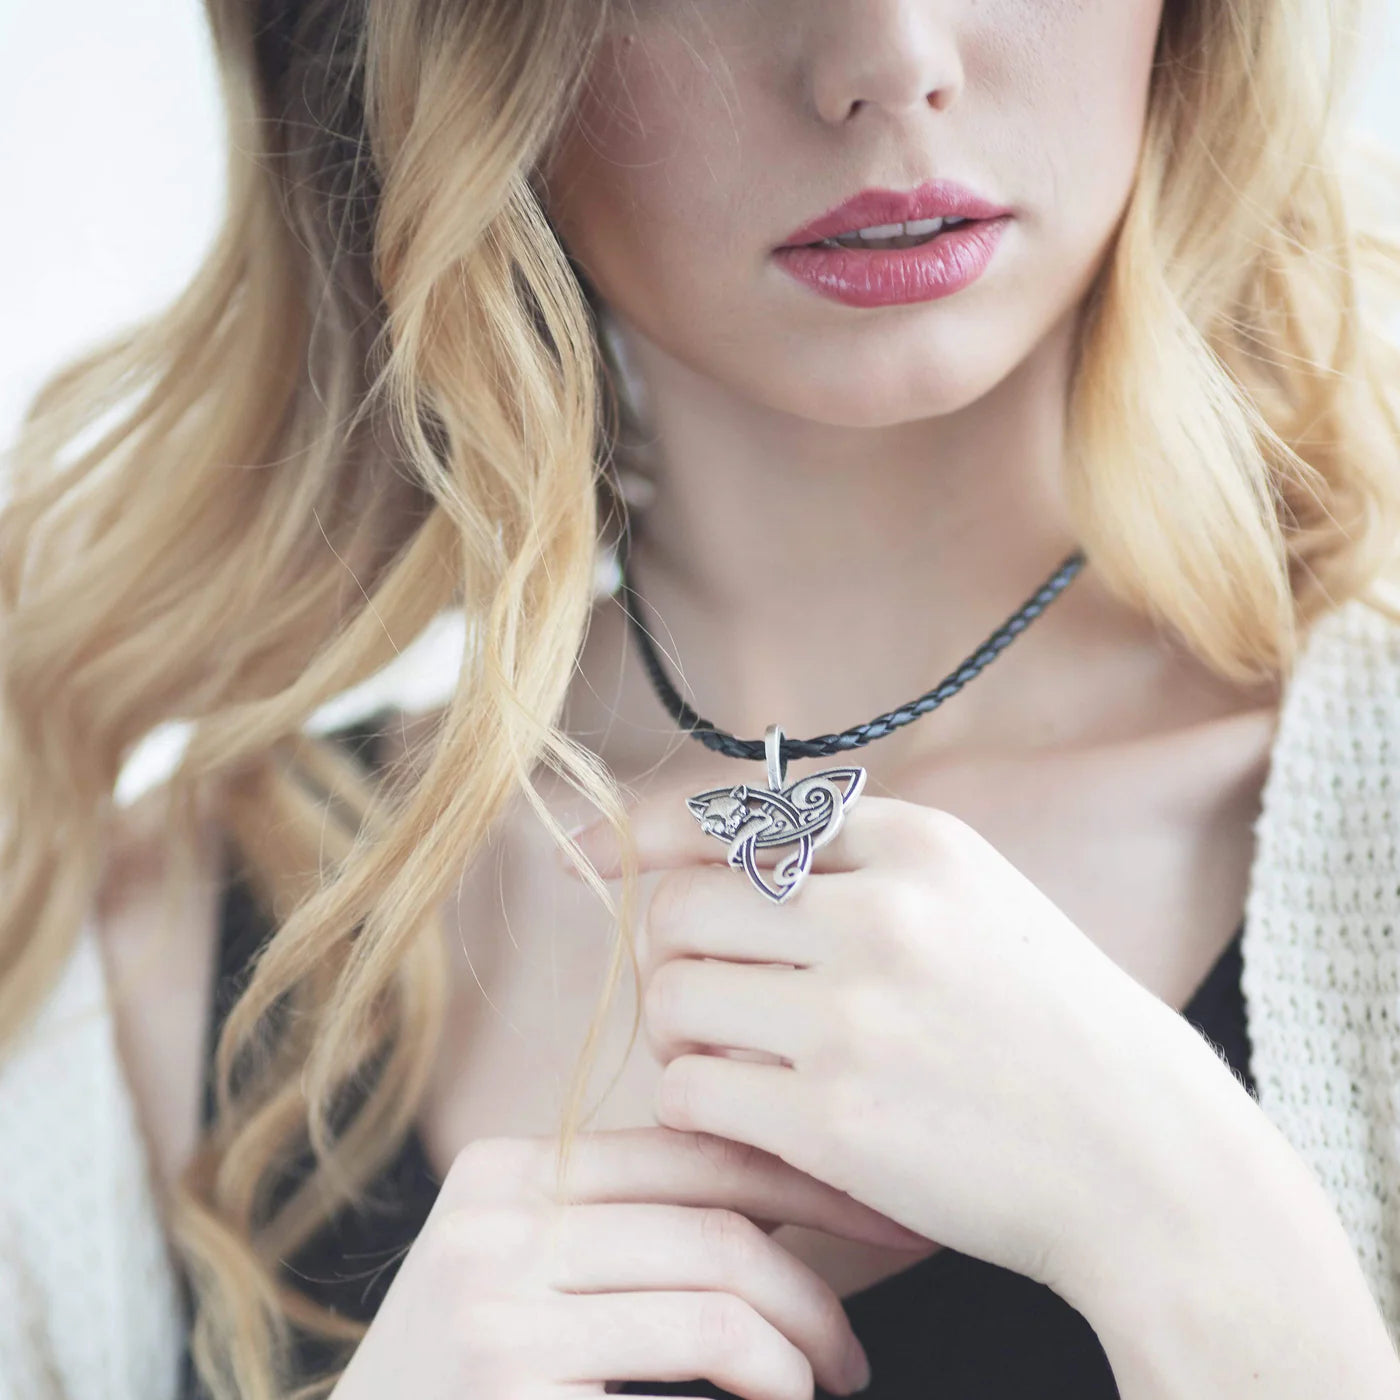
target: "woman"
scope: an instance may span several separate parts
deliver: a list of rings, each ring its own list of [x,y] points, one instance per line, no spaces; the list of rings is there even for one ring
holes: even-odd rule
[[[646,3],[519,0],[209,0],[230,119],[229,214],[202,272],[165,315],[55,376],[33,406],[0,527],[4,614],[0,914],[0,1369],[8,1396],[533,1396],[869,1394],[1391,1396],[1400,1384],[1400,1122],[1394,720],[1400,716],[1400,610],[1386,600],[1400,528],[1400,358],[1377,319],[1400,262],[1344,175],[1339,104],[1361,15],[1323,0]],[[442,706],[309,737],[307,722],[454,607],[470,642]],[[175,772],[132,806],[111,800],[124,759],[164,720],[190,724]],[[636,1001],[612,996],[632,955]],[[592,1067],[611,1072],[586,1117]]]

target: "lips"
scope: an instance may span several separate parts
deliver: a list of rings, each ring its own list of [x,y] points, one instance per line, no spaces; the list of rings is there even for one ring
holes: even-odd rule
[[[924,242],[901,249],[856,248],[827,244],[778,248],[772,256],[777,267],[816,294],[852,307],[871,308],[930,301],[953,295],[979,279],[991,261],[1013,216],[1008,215],[993,219],[970,219]]]
[[[900,191],[878,188],[865,189],[788,235],[780,247],[802,246],[865,228],[940,217],[954,217],[976,220],[994,219],[1012,212],[1006,207],[982,198],[967,187],[950,180],[932,180],[910,191]]]

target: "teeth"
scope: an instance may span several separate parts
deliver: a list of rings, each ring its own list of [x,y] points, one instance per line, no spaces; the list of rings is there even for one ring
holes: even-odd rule
[[[881,241],[904,237],[923,237],[937,233],[946,227],[953,227],[969,221],[961,217],[949,216],[866,227],[833,237],[825,241],[850,246],[858,246],[861,241]]]
[[[893,224],[863,228],[856,231],[860,237],[867,239],[885,239],[897,237],[905,232],[907,227],[902,223],[893,223]]]

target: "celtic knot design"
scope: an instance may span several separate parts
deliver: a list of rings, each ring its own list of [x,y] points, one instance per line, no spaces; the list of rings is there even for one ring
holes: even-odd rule
[[[814,850],[832,839],[840,829],[846,810],[862,790],[867,772],[862,766],[826,770],[803,778],[787,787],[758,788],[743,784],[712,789],[687,798],[687,806],[704,831],[729,844],[728,865],[747,872],[752,883],[775,903],[783,903],[794,894],[810,871]],[[796,848],[773,867],[771,885],[755,862],[756,848],[791,845]]]

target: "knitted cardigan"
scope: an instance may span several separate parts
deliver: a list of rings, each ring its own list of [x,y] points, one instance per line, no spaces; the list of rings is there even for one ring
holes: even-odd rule
[[[1258,817],[1245,914],[1242,980],[1258,1105],[1319,1179],[1349,1238],[1393,1339],[1400,1345],[1400,851],[1400,624],[1355,599],[1314,623],[1286,686]],[[0,1062],[0,1398],[11,1400],[169,1400],[175,1394],[181,1323],[179,1295],[129,1091],[118,1060],[102,963],[92,929],[84,928],[61,979],[29,1031]]]

